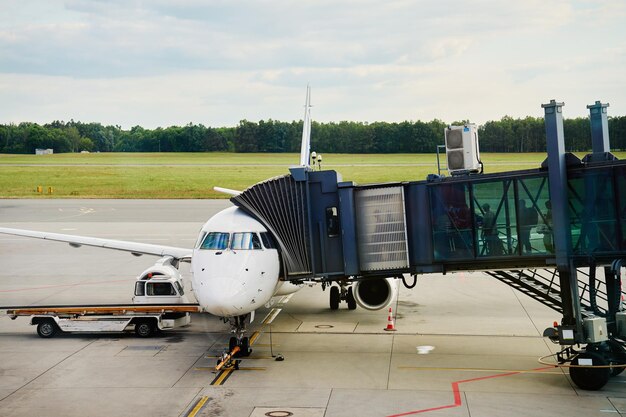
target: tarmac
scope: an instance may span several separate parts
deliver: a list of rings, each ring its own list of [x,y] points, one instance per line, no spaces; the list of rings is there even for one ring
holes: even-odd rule
[[[406,416],[412,415],[481,417],[554,416],[586,417],[626,415],[626,376],[616,376],[599,392],[582,391],[573,385],[565,370],[539,364],[537,358],[557,352],[558,346],[541,337],[542,331],[561,315],[482,273],[420,275],[415,289],[408,290],[399,282],[399,298],[392,304],[396,332],[386,332],[388,311],[348,310],[344,302],[338,311],[329,311],[329,293],[319,286],[307,287],[292,296],[279,298],[274,305],[259,309],[250,332],[253,337],[253,355],[242,360],[239,370],[213,371],[218,356],[228,347],[229,327],[218,318],[197,313],[188,328],[169,331],[151,339],[140,339],[131,334],[63,334],[51,339],[40,339],[26,318],[0,317],[0,417],[30,416],[267,416],[271,417]],[[137,257],[117,251],[83,247],[77,249],[63,243],[0,235],[0,305],[98,304],[130,302],[135,276],[158,260],[148,256]],[[186,247],[192,247],[202,224],[215,213],[231,204],[225,200],[49,200],[0,200],[0,227],[10,227]],[[188,275],[189,265],[183,264],[181,270]]]

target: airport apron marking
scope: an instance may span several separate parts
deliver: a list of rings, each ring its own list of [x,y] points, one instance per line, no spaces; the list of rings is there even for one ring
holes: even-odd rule
[[[234,370],[234,367],[229,367],[219,372],[210,385],[214,386],[218,386],[224,384],[232,374]],[[270,325],[282,310],[281,308],[274,308],[267,315],[262,322],[263,327]],[[260,330],[257,330],[251,335],[250,340],[251,347],[257,340],[260,335]],[[291,297],[286,297],[281,300],[281,304],[288,302]],[[253,370],[261,370],[261,368],[257,368]]]
[[[196,415],[199,411],[205,404],[208,400],[208,396],[204,396],[200,398],[200,399],[186,417],[195,417]]]
[[[452,389],[454,397],[454,403],[437,407],[430,408],[411,411],[403,413],[395,414],[386,417],[401,417],[406,416],[426,413],[439,410],[460,407],[462,404],[461,394],[459,388],[460,384],[508,376],[517,375],[524,372],[543,371],[554,367],[543,367],[525,371],[517,371],[474,378],[452,382]]]

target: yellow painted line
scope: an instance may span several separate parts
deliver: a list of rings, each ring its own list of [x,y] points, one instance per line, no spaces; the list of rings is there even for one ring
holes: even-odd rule
[[[274,359],[273,357],[269,356],[249,356],[242,359],[249,360],[257,360],[270,359]],[[222,357],[220,356],[205,356],[205,358],[212,359],[218,359]],[[257,344],[254,346],[261,347],[269,347],[269,344]],[[274,346],[279,346],[275,344],[274,344]],[[211,368],[215,370],[215,367]]]
[[[224,383],[232,373],[235,367],[223,369],[217,377],[212,381],[211,386],[218,386]],[[270,325],[282,310],[283,309],[277,308],[273,308],[266,316],[262,322],[263,327]],[[260,336],[262,328],[254,332],[249,339],[250,347],[254,344]],[[264,370],[267,368],[244,367],[240,367],[239,370]],[[287,303],[292,296],[287,296],[280,301],[282,302]],[[196,367],[195,370],[206,370],[202,367]],[[215,370],[215,368],[206,368],[208,370]],[[248,358],[246,359],[262,359],[260,358]]]
[[[257,371],[266,370],[266,368],[264,367],[239,367],[239,370],[248,370]],[[215,371],[215,367],[195,367],[194,370],[199,371]],[[226,368],[230,370],[232,368]]]
[[[507,373],[514,373],[553,374],[562,374],[562,372],[546,371],[520,370],[498,369],[474,368],[463,368],[441,367],[418,367],[402,366],[397,369],[409,370],[426,371],[451,371],[474,372]]]
[[[259,331],[255,331],[252,335],[249,340],[249,344],[251,345],[255,344],[254,343],[260,335],[260,333]]]
[[[270,313],[269,311],[261,322],[261,324],[265,324],[270,317],[273,313],[275,309],[271,309],[273,310],[270,310]]]
[[[271,324],[278,315],[282,310],[281,308],[273,308],[266,316],[262,322],[263,325]]]
[[[190,412],[191,413],[187,414],[187,417],[195,417],[196,415],[199,411],[204,405],[208,400],[208,398],[207,396],[203,396],[198,402],[195,406]]]
[[[280,305],[284,305],[284,304],[288,303],[293,296],[294,295],[293,293],[283,297],[279,302],[278,304]]]
[[[215,380],[211,385],[216,386],[218,386],[222,384],[230,375],[233,372],[234,368],[230,368],[223,370],[221,373]]]
[[[261,329],[254,332],[250,338],[249,341],[250,341],[250,345],[253,345],[256,341],[260,335],[261,330],[266,326],[271,324],[280,313],[283,310],[280,308],[273,308],[265,317],[261,323],[263,325]]]

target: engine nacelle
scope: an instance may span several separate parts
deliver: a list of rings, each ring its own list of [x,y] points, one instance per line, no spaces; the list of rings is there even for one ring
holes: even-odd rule
[[[292,294],[298,291],[305,286],[302,284],[295,284],[291,282],[287,281],[279,281],[274,292],[274,296],[282,296]]]
[[[390,305],[397,293],[397,288],[392,278],[381,278],[379,279],[367,279],[356,283],[353,288],[353,294],[358,305],[367,310],[377,310],[382,309]]]

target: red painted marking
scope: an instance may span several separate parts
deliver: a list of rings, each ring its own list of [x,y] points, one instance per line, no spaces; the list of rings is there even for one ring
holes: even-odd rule
[[[512,372],[492,375],[451,382],[451,384],[454,397],[454,403],[452,404],[436,407],[418,410],[387,416],[388,417],[400,417],[425,413],[444,409],[460,407],[462,404],[461,394],[459,388],[459,384],[473,382],[501,377],[510,376],[522,373],[519,371]],[[544,367],[533,369],[530,371],[539,371],[554,368],[552,367]]]
[[[98,284],[109,283],[128,282],[130,280],[108,280],[104,281],[90,282],[84,283],[64,284],[52,285],[48,286],[34,287],[16,289],[4,290],[0,290],[0,293],[15,292],[27,291],[45,289],[65,287],[70,287],[86,285],[94,285]]]

